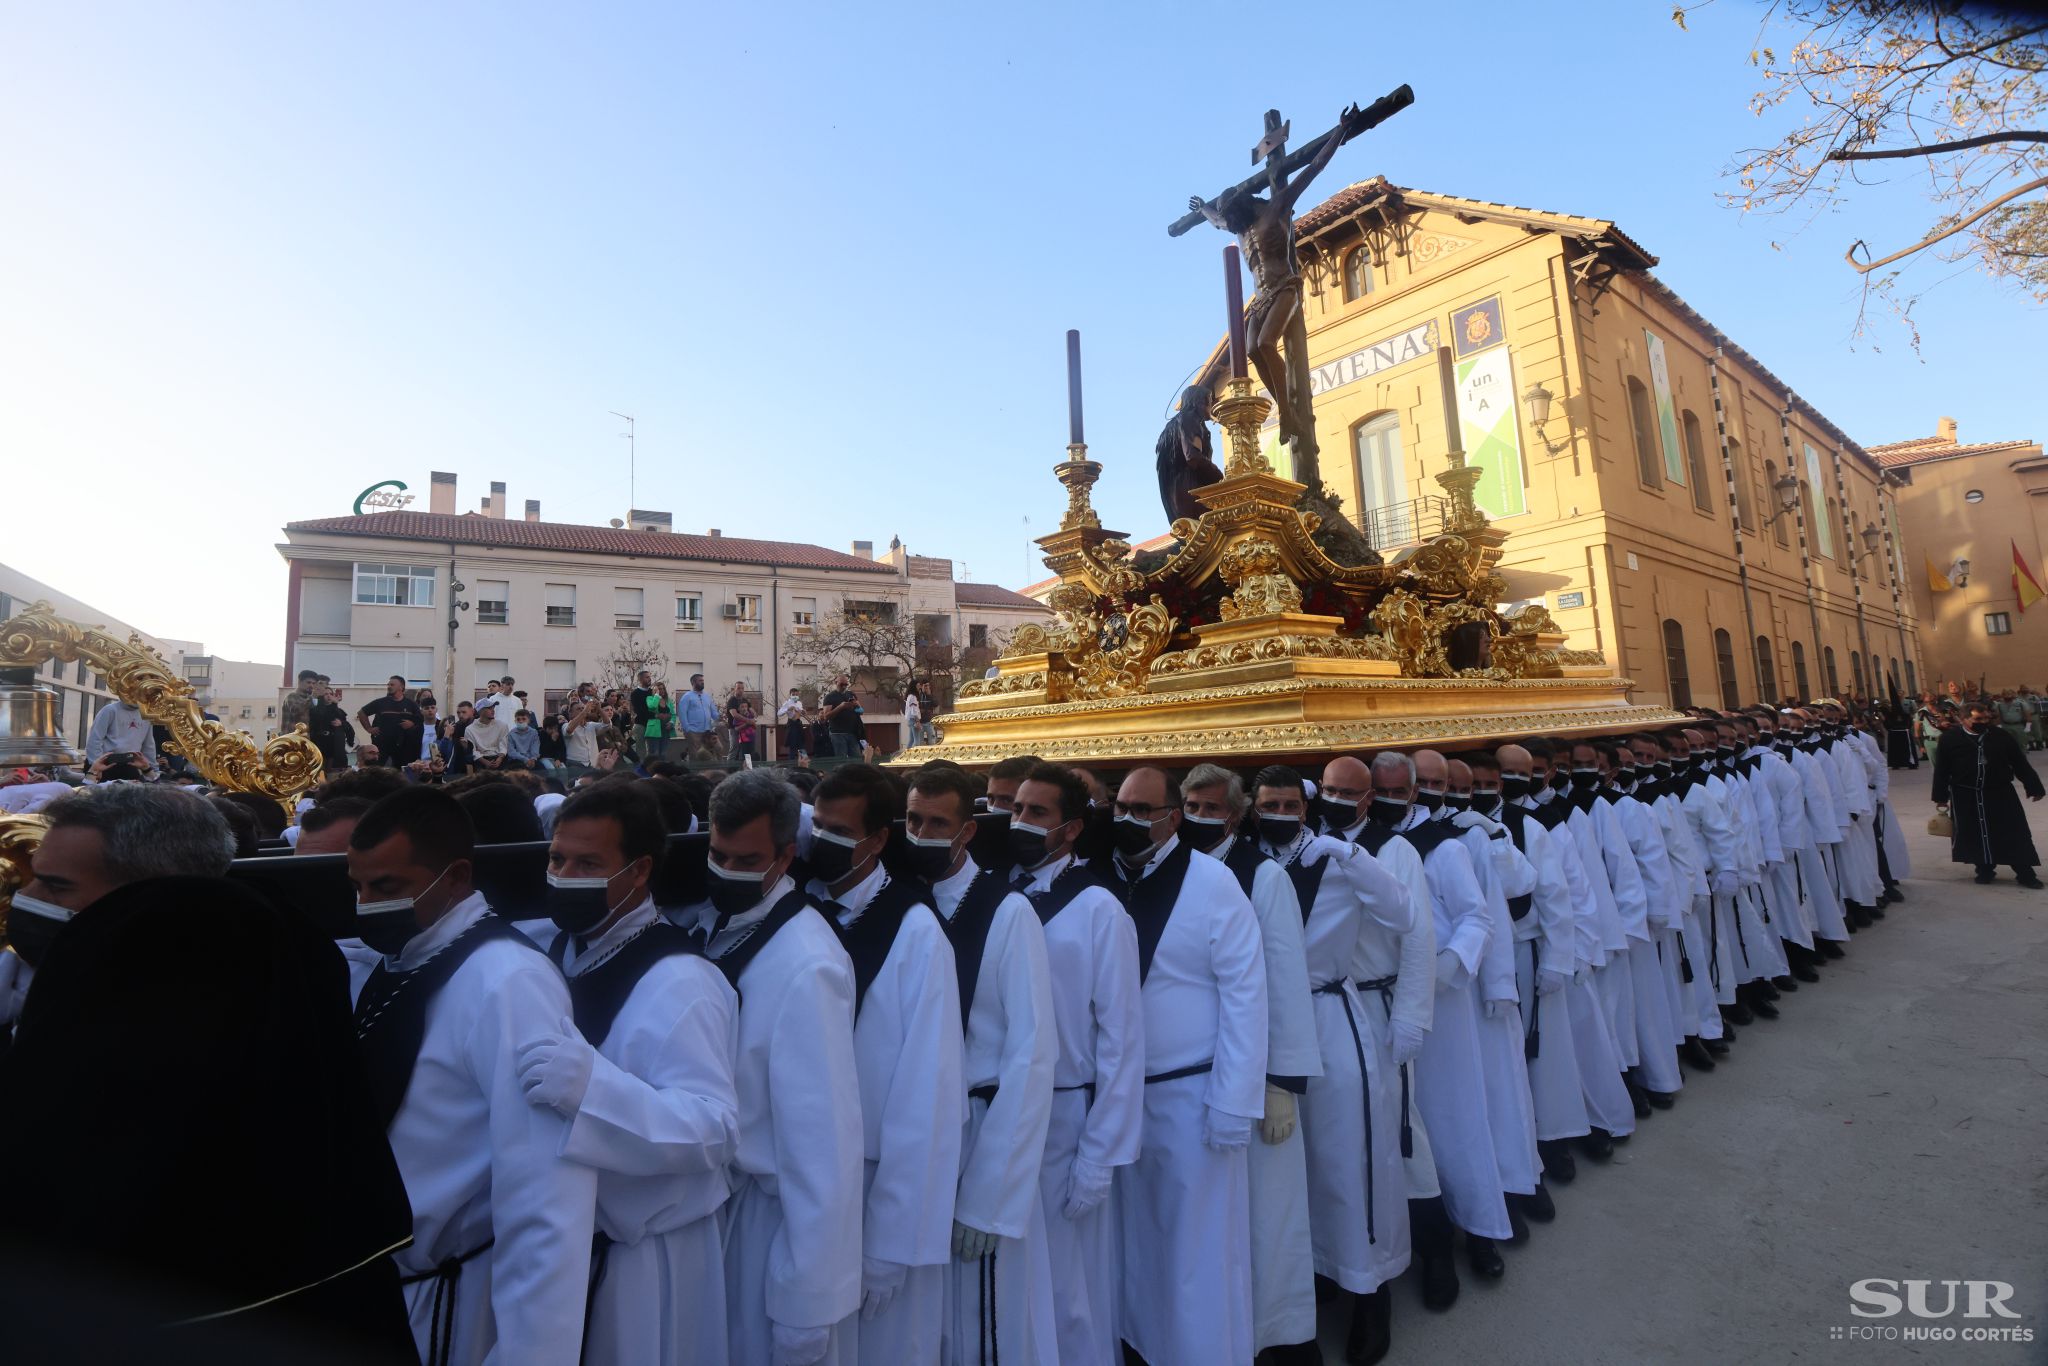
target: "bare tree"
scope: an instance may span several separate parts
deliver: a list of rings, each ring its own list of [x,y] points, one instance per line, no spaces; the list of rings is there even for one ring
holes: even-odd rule
[[[665,681],[670,662],[659,645],[631,630],[620,630],[617,635],[612,649],[597,662],[597,676],[592,680],[602,689],[613,688],[630,689],[636,685],[638,674],[643,671],[651,673],[656,681]]]
[[[955,693],[963,668],[978,674],[1003,649],[1003,632],[994,632],[987,643],[963,647],[932,633],[921,634],[915,625],[865,613],[839,612],[823,616],[808,635],[786,637],[781,654],[784,664],[827,674],[845,671],[853,680],[857,690],[899,707],[914,680],[932,686],[945,702]]]
[[[1729,174],[1741,188],[1722,197],[1745,212],[1817,214],[1838,208],[1850,185],[1868,185],[1866,163],[1905,161],[1923,176],[1936,213],[1915,241],[1880,255],[1859,238],[1846,251],[1847,263],[1865,279],[1865,306],[1875,293],[1909,321],[1917,291],[1900,291],[1898,264],[1929,250],[1941,260],[1967,263],[2048,303],[2048,135],[2048,23],[2035,14],[1949,0],[1772,0],[1750,57],[1763,79],[1749,106],[1761,117],[1781,108],[1798,116],[1795,124],[1770,146],[1747,148]],[[1791,46],[1781,49],[1764,42],[1780,29],[1792,31]],[[1671,16],[1682,27],[1695,6],[1678,5]]]

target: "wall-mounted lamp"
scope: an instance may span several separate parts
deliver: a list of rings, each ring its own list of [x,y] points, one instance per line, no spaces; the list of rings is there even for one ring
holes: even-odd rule
[[[1543,434],[1543,430],[1550,416],[1555,395],[1539,383],[1531,386],[1522,397],[1528,408],[1538,436],[1542,440],[1548,455],[1554,457],[1569,449],[1570,441],[1553,444]]]
[[[1767,529],[1785,515],[1794,511],[1799,506],[1801,485],[1797,476],[1788,473],[1772,484],[1772,491],[1779,507],[1760,529]]]
[[[1959,557],[1950,564],[1946,576],[1955,587],[1963,587],[1967,585],[1970,571],[1971,563],[1967,557]]]

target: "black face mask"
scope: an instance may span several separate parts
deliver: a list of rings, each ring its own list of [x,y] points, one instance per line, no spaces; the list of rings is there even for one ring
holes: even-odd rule
[[[1582,793],[1594,791],[1600,784],[1600,773],[1593,769],[1579,769],[1572,772],[1569,778],[1571,786],[1577,791]]]
[[[811,874],[816,880],[829,886],[848,876],[856,865],[859,841],[853,841],[824,830],[814,828],[812,845],[808,859]]]
[[[1567,771],[1562,768],[1553,769],[1550,787],[1559,792],[1567,791],[1570,785],[1570,776]]]
[[[16,893],[6,920],[8,944],[32,968],[39,965],[50,944],[75,914],[69,909]]]
[[[1442,809],[1446,800],[1446,793],[1418,788],[1414,801],[1415,805],[1433,814]]]
[[[1258,837],[1267,844],[1276,848],[1288,848],[1294,841],[1300,832],[1302,821],[1300,817],[1279,815],[1261,814],[1256,821]]]
[[[911,873],[930,884],[944,879],[954,860],[954,846],[952,841],[922,840],[909,836],[906,840],[906,856]]]
[[[1334,834],[1351,828],[1358,821],[1358,803],[1350,800],[1318,795],[1316,799],[1316,812],[1323,830]]]
[[[1014,867],[1027,870],[1034,868],[1047,859],[1050,831],[1013,821],[1005,834],[1005,851]]]
[[[1140,820],[1130,816],[1120,816],[1113,823],[1112,838],[1116,852],[1127,860],[1135,860],[1153,849],[1154,823]]]
[[[413,911],[407,910],[366,915],[358,913],[354,925],[357,935],[370,949],[387,956],[398,956],[419,930]]]
[[[616,873],[609,878],[566,878],[549,871],[546,876],[545,904],[549,919],[559,928],[572,934],[585,934],[602,922],[610,910],[610,883],[620,874]]]
[[[1501,791],[1481,791],[1475,790],[1470,799],[1471,809],[1485,815],[1491,816],[1501,809],[1503,800]]]
[[[1369,803],[1367,819],[1376,824],[1389,828],[1396,826],[1404,819],[1409,809],[1409,803],[1391,799],[1376,797]]]
[[[1532,781],[1527,775],[1503,774],[1501,781],[1500,795],[1506,800],[1512,801],[1528,797],[1532,788]]]
[[[1444,798],[1444,806],[1455,812],[1460,812],[1471,809],[1473,802],[1473,796],[1469,794],[1447,793]]]
[[[746,912],[762,901],[775,881],[768,878],[765,871],[759,874],[741,874],[728,871],[713,862],[706,862],[709,875],[709,901],[721,920]]]
[[[1182,821],[1182,836],[1196,851],[1207,852],[1216,847],[1222,840],[1228,828],[1228,821],[1222,819],[1198,817],[1183,813]]]
[[[1652,766],[1657,777],[1661,779],[1669,777],[1673,771],[1671,762],[1665,761],[1658,761]]]

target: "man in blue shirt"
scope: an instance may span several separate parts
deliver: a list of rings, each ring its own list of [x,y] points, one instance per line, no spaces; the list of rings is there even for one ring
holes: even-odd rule
[[[690,678],[690,690],[681,696],[677,706],[677,717],[686,741],[685,755],[690,760],[719,758],[714,734],[719,711],[706,691],[703,674],[693,674]]]

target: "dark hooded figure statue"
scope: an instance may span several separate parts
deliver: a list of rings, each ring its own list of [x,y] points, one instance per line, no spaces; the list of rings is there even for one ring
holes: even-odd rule
[[[1213,461],[1208,419],[1212,401],[1210,391],[1202,385],[1191,385],[1183,392],[1178,408],[1155,443],[1156,469],[1161,500],[1170,526],[1176,519],[1200,517],[1202,509],[1192,496],[1192,490],[1221,481],[1224,476]]]

